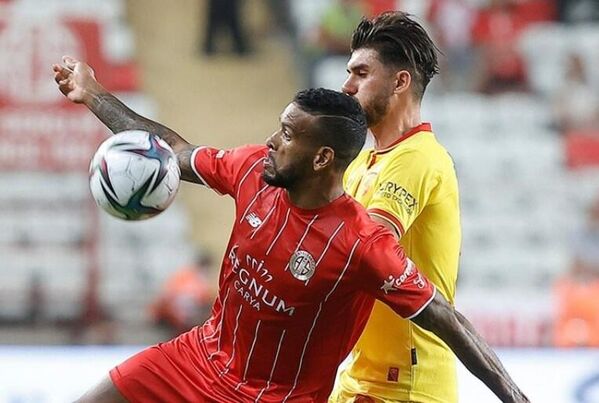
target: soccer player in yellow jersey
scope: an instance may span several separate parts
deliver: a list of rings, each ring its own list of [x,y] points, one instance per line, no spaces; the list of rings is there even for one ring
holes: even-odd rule
[[[354,31],[351,45],[352,53],[348,65],[348,77],[343,86],[343,91],[357,98],[366,112],[369,127],[374,138],[374,148],[363,150],[347,169],[344,180],[345,190],[367,208],[372,218],[391,229],[405,249],[407,254],[435,285],[451,304],[454,300],[461,237],[457,178],[452,161],[446,150],[437,141],[430,124],[421,122],[420,104],[428,83],[438,71],[437,49],[423,28],[403,12],[388,12],[370,20],[364,19]],[[445,343],[431,333],[398,316],[383,304],[376,302],[366,327],[353,351],[350,363],[340,374],[330,402],[458,402],[455,356]]]

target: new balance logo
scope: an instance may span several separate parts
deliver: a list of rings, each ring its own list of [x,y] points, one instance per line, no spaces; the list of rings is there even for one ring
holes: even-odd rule
[[[249,224],[252,228],[256,228],[262,224],[262,220],[254,213],[252,212],[247,215],[246,215],[245,219],[247,220]]]

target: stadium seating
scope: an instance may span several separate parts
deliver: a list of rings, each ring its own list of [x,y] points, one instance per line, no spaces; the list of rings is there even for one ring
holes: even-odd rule
[[[47,320],[77,319],[81,313],[91,268],[99,268],[98,290],[101,304],[116,320],[125,317],[137,322],[143,321],[146,306],[169,273],[192,258],[185,213],[176,203],[160,217],[144,223],[127,223],[107,216],[94,205],[89,193],[87,173],[83,165],[81,169],[58,172],[17,169],[0,171],[0,292],[0,320],[17,321],[26,319],[31,305],[31,293],[39,292],[44,301],[42,316]],[[36,0],[16,0],[3,2],[0,16],[11,21],[23,20],[33,24],[43,20],[46,25],[65,20],[88,27],[98,27],[99,38],[80,36],[83,42],[91,38],[98,43],[103,62],[107,66],[108,88],[119,92],[119,97],[132,108],[150,117],[156,112],[152,101],[139,92],[137,74],[138,69],[133,61],[134,49],[131,31],[125,19],[125,0],[45,0],[42,8]],[[112,309],[125,303],[128,309]],[[4,50],[5,42],[0,41],[0,52]],[[59,53],[50,57],[61,57]],[[51,88],[53,95],[57,89]]]

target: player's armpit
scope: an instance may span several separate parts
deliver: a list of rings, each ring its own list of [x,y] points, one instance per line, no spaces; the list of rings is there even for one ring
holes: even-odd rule
[[[478,378],[504,402],[512,402],[517,403],[530,402],[510,377],[498,358],[481,336],[475,331],[472,325],[447,302],[441,294],[437,293],[432,302],[421,312],[410,320],[421,327],[434,333],[439,337],[450,347],[466,368]]]

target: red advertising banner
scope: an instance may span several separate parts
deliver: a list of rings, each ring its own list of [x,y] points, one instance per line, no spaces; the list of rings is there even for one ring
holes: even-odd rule
[[[0,74],[0,171],[79,171],[86,170],[95,149],[109,131],[83,106],[70,104],[59,92],[53,79],[52,64],[61,61],[62,55],[71,55],[87,61],[95,68],[96,74],[109,88],[111,81],[119,82],[119,77],[112,78],[122,71],[109,65],[103,56],[100,38],[101,23],[93,20],[57,19],[33,19],[8,14],[0,18]]]

